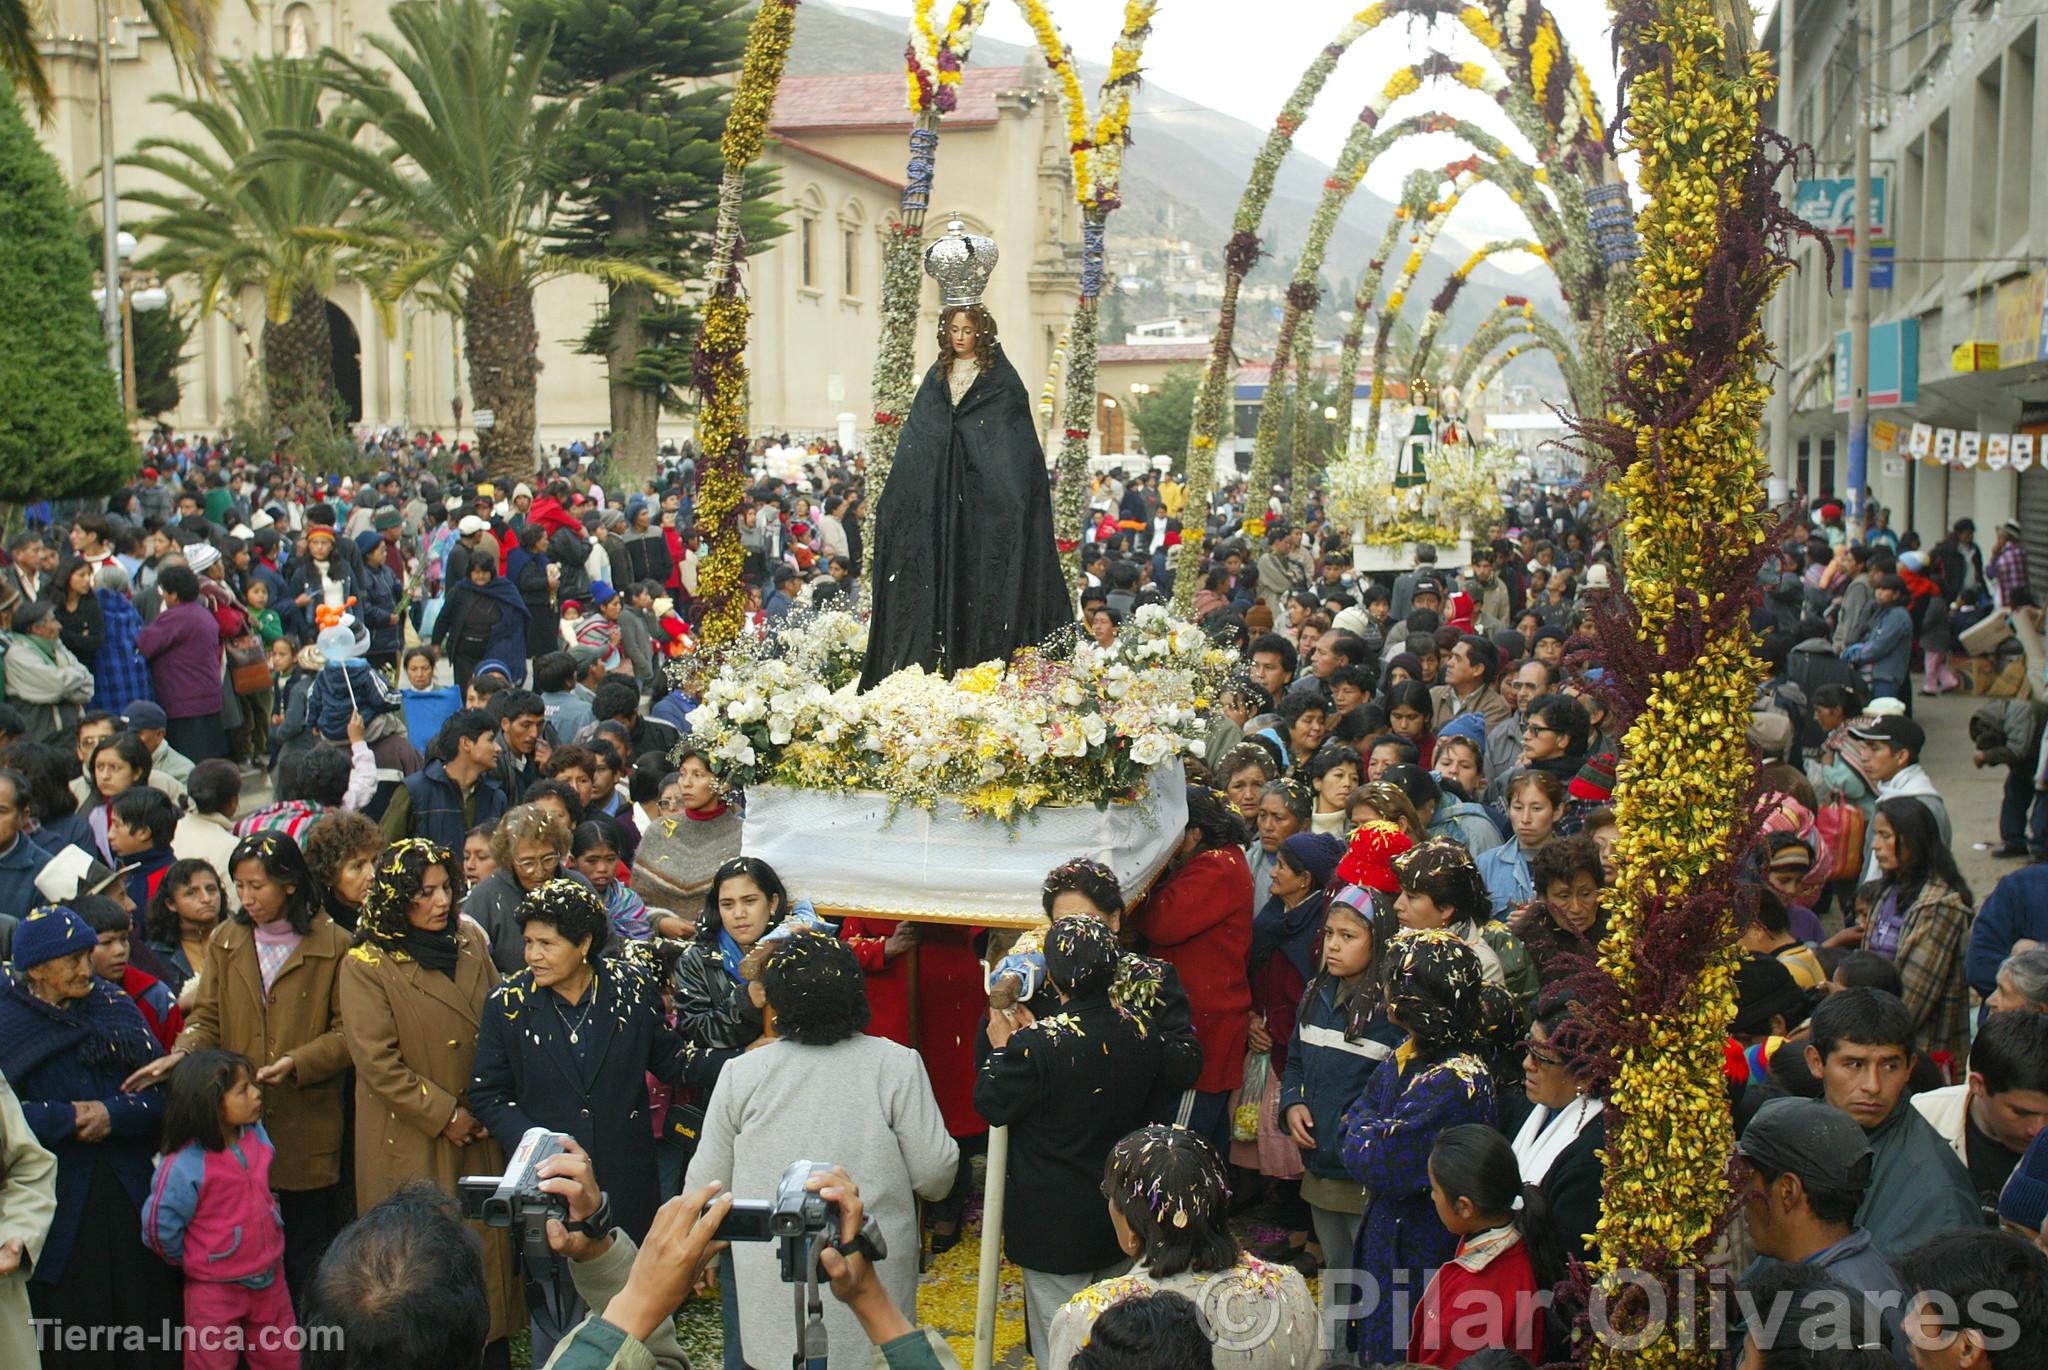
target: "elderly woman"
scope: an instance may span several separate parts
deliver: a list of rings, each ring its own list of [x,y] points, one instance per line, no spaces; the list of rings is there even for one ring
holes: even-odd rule
[[[1599,850],[1593,838],[1582,833],[1559,839],[1539,849],[1531,863],[1531,876],[1537,897],[1511,917],[1508,926],[1533,959],[1540,981],[1546,985],[1564,978],[1595,959],[1606,928],[1600,901],[1606,880]]]
[[[110,563],[96,570],[94,596],[100,607],[103,628],[95,670],[91,709],[119,713],[136,700],[156,700],[147,662],[136,643],[144,623],[131,601],[128,575],[118,564]]]
[[[654,969],[634,955],[603,956],[611,940],[609,919],[596,894],[581,880],[556,876],[527,892],[518,909],[525,967],[491,991],[484,1006],[469,1097],[478,1119],[501,1144],[514,1144],[533,1126],[571,1134],[589,1153],[611,1201],[614,1224],[642,1241],[659,1204],[655,1141],[645,1076],[673,1084],[682,1077],[686,1048],[666,1020]],[[583,1313],[565,1273],[527,1271],[528,1276],[556,1286],[530,1297],[534,1361],[541,1364]]]
[[[1223,1163],[1210,1145],[1180,1129],[1155,1125],[1138,1129],[1119,1142],[1108,1157],[1102,1189],[1118,1242],[1135,1263],[1129,1273],[1085,1288],[1054,1315],[1049,1365],[1064,1367],[1087,1342],[1096,1317],[1121,1300],[1166,1291],[1182,1294],[1201,1309],[1229,1310],[1230,1321],[1260,1328],[1263,1335],[1234,1342],[1223,1336],[1212,1352],[1217,1370],[1302,1370],[1321,1361],[1319,1311],[1299,1271],[1266,1263],[1243,1251],[1229,1225],[1230,1188]]]
[[[413,1180],[426,1178],[453,1194],[463,1174],[496,1174],[504,1168],[502,1141],[489,1135],[466,1102],[486,998],[499,982],[482,929],[461,920],[457,910],[464,887],[459,861],[444,848],[416,837],[396,843],[379,857],[350,952],[340,968],[339,994],[344,1036],[356,1074],[355,1194],[358,1211],[367,1211]],[[509,1336],[524,1318],[508,1232],[480,1226],[491,1311],[491,1341]]]
[[[496,870],[470,890],[461,908],[464,915],[481,926],[488,935],[492,958],[500,974],[511,975],[525,966],[520,909],[528,893],[563,874],[562,866],[571,844],[571,827],[552,807],[524,803],[505,812],[491,836],[490,847]]]
[[[1291,778],[1276,778],[1265,783],[1259,795],[1251,823],[1254,835],[1244,848],[1253,878],[1254,908],[1262,908],[1270,895],[1270,883],[1282,843],[1296,834],[1308,830],[1312,819],[1314,794],[1307,784]]]
[[[90,962],[96,936],[82,918],[67,909],[46,906],[28,914],[15,932],[11,969],[0,981],[0,1073],[13,1087],[37,1141],[56,1156],[56,1211],[29,1276],[29,1300],[35,1316],[78,1326],[120,1325],[153,1329],[183,1319],[176,1278],[138,1239],[162,1109],[161,1090],[123,1091],[123,1078],[157,1057],[158,1045],[136,1005],[118,986],[94,977]],[[53,1341],[42,1349],[42,1365],[96,1370],[109,1362],[105,1349],[68,1352]],[[175,1368],[181,1357],[168,1347],[124,1355],[122,1364]]]
[[[25,738],[41,742],[59,742],[68,739],[93,691],[93,673],[62,643],[60,625],[52,604],[36,600],[16,608],[4,662],[4,696],[21,710],[26,725]]]
[[[1365,1091],[1344,1115],[1342,1155],[1346,1169],[1370,1194],[1354,1251],[1353,1268],[1377,1284],[1381,1296],[1356,1325],[1353,1347],[1362,1363],[1400,1362],[1409,1329],[1395,1318],[1394,1307],[1412,1308],[1431,1274],[1454,1254],[1458,1242],[1436,1216],[1426,1160],[1438,1137],[1449,1127],[1467,1123],[1494,1124],[1496,1108],[1492,1077],[1479,1054],[1481,969],[1470,947],[1451,931],[1406,929],[1389,943],[1386,989],[1390,1021],[1408,1037],[1369,1077]]]
[[[799,925],[767,947],[760,982],[777,1037],[727,1065],[709,1102],[700,1141],[684,1186],[693,1189],[714,1181],[738,1195],[771,1194],[783,1170],[802,1157],[826,1157],[852,1174],[874,1177],[864,1193],[893,1258],[875,1271],[899,1307],[911,1307],[916,1295],[919,1241],[917,1199],[942,1200],[952,1188],[958,1156],[919,1055],[908,1047],[864,1033],[870,1011],[854,951],[822,929]],[[737,1333],[747,1364],[762,1367],[786,1364],[796,1347],[772,1244],[744,1242],[734,1249],[740,1323],[726,1326],[729,1344]],[[846,1358],[866,1360],[865,1339],[850,1311],[835,1305],[824,1315],[832,1343]]]
[[[304,855],[322,893],[324,911],[345,931],[355,932],[372,885],[380,853],[384,852],[387,843],[377,824],[362,814],[343,810],[326,816],[304,837]]]
[[[296,1300],[303,1300],[317,1266],[342,1221],[341,1152],[347,1102],[344,1087],[350,1057],[341,1030],[337,981],[351,938],[321,908],[320,892],[297,843],[281,833],[263,833],[241,840],[231,858],[229,875],[240,891],[243,908],[220,925],[207,943],[197,998],[173,1052],[132,1075],[129,1087],[154,1083],[191,1052],[225,1047],[258,1064],[257,1082],[264,1090],[264,1122],[277,1148],[270,1179],[286,1224],[286,1280]]]
[[[1574,1003],[1562,991],[1547,994],[1539,1001],[1522,1060],[1524,1090],[1532,1109],[1513,1136],[1513,1148],[1523,1182],[1539,1186],[1548,1200],[1569,1256],[1589,1261],[1592,1236],[1598,1221],[1605,1170],[1600,1154],[1605,1142],[1604,1100],[1574,1049]]]

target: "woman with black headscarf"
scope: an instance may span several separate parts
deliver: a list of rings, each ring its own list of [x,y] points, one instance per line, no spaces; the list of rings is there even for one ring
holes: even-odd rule
[[[505,1164],[500,1140],[489,1136],[466,1103],[484,1004],[499,979],[483,929],[458,917],[465,885],[459,860],[444,847],[413,837],[380,853],[349,954],[341,965],[338,990],[344,1037],[356,1072],[355,1193],[358,1211],[366,1212],[410,1181],[424,1177],[453,1194],[460,1175],[499,1173]],[[491,1341],[511,1335],[524,1315],[507,1232],[480,1227],[492,1314]]]
[[[1436,1216],[1426,1162],[1436,1139],[1448,1128],[1467,1123],[1494,1124],[1496,1113],[1493,1078],[1480,1054],[1482,977],[1477,957],[1454,932],[1440,929],[1403,931],[1389,943],[1386,989],[1390,1021],[1408,1037],[1371,1075],[1364,1093],[1344,1116],[1343,1164],[1370,1194],[1354,1252],[1353,1267],[1376,1284],[1380,1297],[1354,1327],[1353,1347],[1362,1362],[1401,1362],[1408,1329],[1393,1316],[1393,1307],[1413,1308],[1430,1273],[1453,1256],[1458,1242]]]

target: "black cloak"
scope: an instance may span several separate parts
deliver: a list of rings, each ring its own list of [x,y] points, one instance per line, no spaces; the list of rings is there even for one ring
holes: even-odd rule
[[[902,430],[889,480],[876,505],[872,617],[861,689],[868,690],[889,674],[912,665],[945,673],[1008,657],[1017,648],[1037,643],[1075,620],[1053,533],[1050,489],[1030,395],[1000,350],[954,408],[948,386],[949,357],[929,369]]]

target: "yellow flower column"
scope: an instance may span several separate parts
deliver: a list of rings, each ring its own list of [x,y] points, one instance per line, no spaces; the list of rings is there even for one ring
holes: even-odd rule
[[[747,167],[759,156],[794,34],[796,0],[767,0],[756,12],[722,138],[724,170],[710,272],[711,292],[703,307],[692,373],[698,396],[697,434],[702,466],[696,509],[698,525],[708,531],[708,542],[698,578],[698,598],[705,604],[699,637],[706,648],[716,648],[737,638],[745,622],[746,603],[741,579],[744,558],[737,512],[747,479],[748,418],[746,352],[750,309],[739,285],[740,210]]]
[[[1758,558],[1774,522],[1762,504],[1766,465],[1757,442],[1769,353],[1759,327],[1762,307],[1787,269],[1783,238],[1792,225],[1773,192],[1783,145],[1760,130],[1759,107],[1774,84],[1765,55],[1728,50],[1743,35],[1706,0],[1630,0],[1617,6],[1615,27],[1629,103],[1623,127],[1649,201],[1637,220],[1641,248],[1631,315],[1636,349],[1623,359],[1608,415],[1580,420],[1580,433],[1606,454],[1624,501],[1624,603],[1595,621],[1620,716],[1630,719],[1615,799],[1621,825],[1601,965],[1610,983],[1596,989],[1592,1047],[1607,1057],[1618,1120],[1609,1132],[1598,1276],[1607,1283],[1606,1321],[1617,1334],[1639,1330],[1647,1302],[1621,1292],[1654,1281],[1672,1290],[1680,1272],[1700,1268],[1732,1198],[1725,1174],[1733,1134],[1720,1066],[1734,999],[1733,890],[1757,776],[1744,733],[1759,673],[1747,620]],[[1713,1349],[1683,1345],[1668,1323],[1644,1345],[1603,1336],[1591,1353],[1594,1366],[1711,1367]],[[1668,1317],[1694,1311],[1672,1296]]]

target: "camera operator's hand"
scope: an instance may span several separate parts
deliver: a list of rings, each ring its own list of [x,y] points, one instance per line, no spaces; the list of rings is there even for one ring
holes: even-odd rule
[[[820,1267],[829,1279],[834,1296],[854,1312],[872,1343],[878,1346],[911,1333],[914,1329],[877,1278],[871,1262],[863,1255],[848,1256],[829,1246],[820,1255]],[[836,1168],[812,1177],[806,1187],[838,1207],[840,1221],[839,1242],[850,1245],[860,1237],[864,1221],[864,1206],[856,1185],[843,1169]]]
[[[596,1180],[593,1164],[584,1148],[572,1138],[565,1138],[565,1152],[548,1157],[537,1169],[540,1190],[564,1199],[568,1206],[568,1222],[580,1223],[591,1217],[602,1206],[603,1196]],[[574,1261],[588,1261],[603,1255],[611,1245],[611,1237],[593,1238],[571,1230],[560,1220],[550,1219],[547,1225],[548,1243],[553,1251]]]
[[[635,1260],[625,1286],[604,1310],[604,1319],[641,1342],[660,1324],[669,1319],[697,1286],[702,1265],[724,1245],[715,1241],[716,1233],[731,1207],[731,1197],[716,1182],[667,1201],[658,1211]]]

